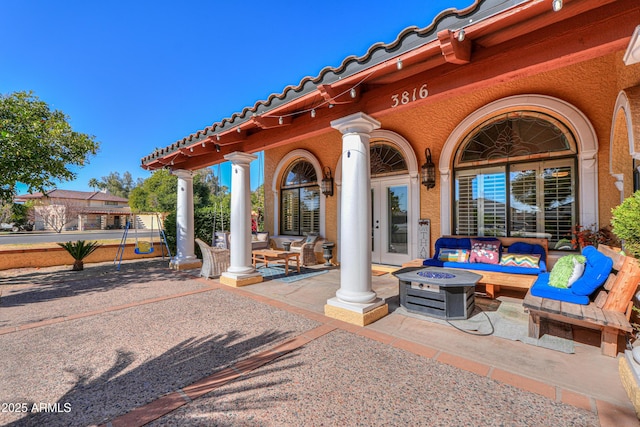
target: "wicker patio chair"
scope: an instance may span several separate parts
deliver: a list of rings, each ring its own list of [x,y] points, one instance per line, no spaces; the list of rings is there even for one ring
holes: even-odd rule
[[[215,248],[210,247],[208,244],[201,240],[196,238],[195,241],[199,246],[202,253],[202,266],[200,276],[207,278],[218,277],[229,268],[230,262],[230,253],[229,249]]]
[[[301,259],[302,265],[314,265],[318,263],[315,253],[315,246],[320,238],[319,234],[310,233],[303,239],[299,241],[295,241],[291,243],[290,251],[297,252],[301,254]]]

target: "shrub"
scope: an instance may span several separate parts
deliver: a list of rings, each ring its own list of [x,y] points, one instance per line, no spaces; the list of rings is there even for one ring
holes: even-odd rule
[[[92,253],[102,245],[95,241],[86,243],[84,240],[79,240],[75,242],[58,243],[58,245],[65,249],[75,260],[73,266],[72,271],[79,271],[83,270],[83,259]]]
[[[608,226],[595,230],[595,223],[588,227],[583,226],[578,224],[573,227],[571,243],[573,249],[580,249],[586,246],[594,246],[596,247],[600,244],[616,247],[620,247],[620,242],[616,235],[611,230]]]
[[[176,256],[177,241],[176,218],[176,211],[172,211],[166,216],[163,222],[164,230],[167,243],[172,255]]]
[[[623,242],[624,249],[626,253],[640,259],[640,191],[637,191],[631,196],[627,198],[618,206],[612,210],[613,216],[612,221],[613,231],[618,238]]]
[[[216,226],[216,231],[221,231],[223,222],[227,231],[229,228],[229,212],[227,211],[221,214],[219,210],[212,207],[195,208],[194,215],[194,237],[198,238],[211,245],[214,228],[214,222]],[[164,227],[167,243],[171,251],[171,253],[175,255],[177,247],[176,212],[174,211],[168,214],[164,221]],[[199,255],[199,247],[195,246],[196,255]],[[224,216],[224,221],[221,220],[221,216]]]

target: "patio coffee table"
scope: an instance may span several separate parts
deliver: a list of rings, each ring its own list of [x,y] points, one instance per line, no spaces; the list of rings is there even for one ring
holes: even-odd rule
[[[256,250],[252,251],[253,266],[255,268],[258,261],[263,262],[267,268],[270,263],[284,263],[285,267],[285,275],[288,275],[289,271],[289,261],[292,259],[296,261],[297,268],[297,272],[300,273],[300,264],[299,253],[295,252],[271,250],[272,249],[264,249],[260,250]]]
[[[478,274],[459,269],[449,269],[437,267],[420,268],[410,267],[392,273],[399,279],[400,305],[409,311],[443,319],[467,319],[475,307],[475,286],[482,276]]]

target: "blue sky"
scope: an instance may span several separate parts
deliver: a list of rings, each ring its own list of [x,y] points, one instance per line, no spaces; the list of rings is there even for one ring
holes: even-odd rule
[[[74,1],[0,0],[0,94],[29,89],[52,107],[66,113],[74,130],[94,135],[101,144],[100,152],[83,168],[79,169],[76,181],[60,183],[59,188],[89,191],[88,179],[129,171],[135,179],[150,176],[140,166],[140,159],[153,151],[223,119],[291,85],[296,85],[306,76],[316,76],[324,66],[339,66],[348,55],[362,56],[376,42],[392,42],[404,28],[411,26],[426,27],[442,9],[468,7],[474,0],[335,1],[327,0],[318,7],[307,2],[277,1],[220,2],[216,1]],[[260,183],[258,162],[254,160],[251,179],[253,188]],[[220,171],[223,184],[229,185],[229,167],[216,168]]]

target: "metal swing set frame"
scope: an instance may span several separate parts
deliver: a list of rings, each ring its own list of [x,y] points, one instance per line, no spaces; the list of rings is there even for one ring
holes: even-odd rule
[[[114,259],[114,264],[117,264],[117,270],[119,271],[124,253],[129,231],[131,229],[133,229],[135,237],[135,244],[134,253],[140,255],[154,253],[154,221],[151,222],[151,237],[150,241],[142,240],[138,240],[137,228],[139,214],[131,214],[127,220],[126,223],[121,241]],[[169,258],[171,258],[171,254],[164,231],[160,225],[159,215],[156,212],[155,217],[155,221],[157,225],[157,231],[159,240],[161,244],[162,254],[162,259],[165,260],[165,247]],[[132,225],[132,219],[134,220]]]

